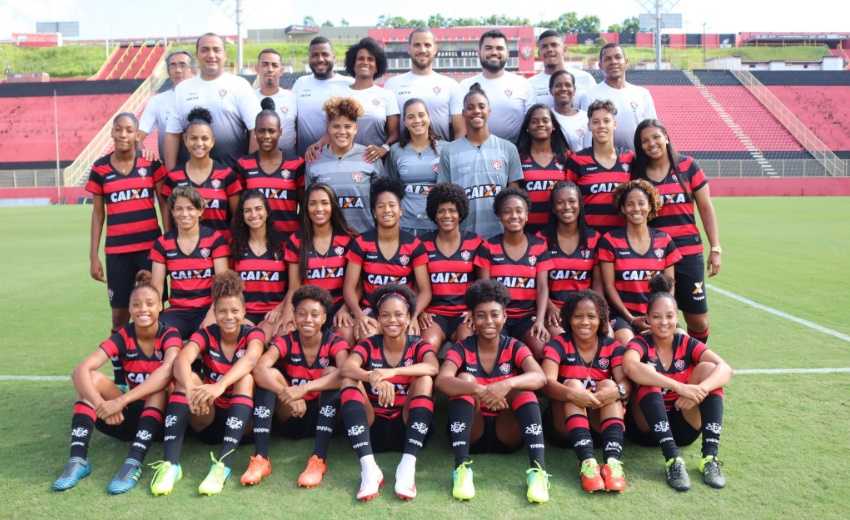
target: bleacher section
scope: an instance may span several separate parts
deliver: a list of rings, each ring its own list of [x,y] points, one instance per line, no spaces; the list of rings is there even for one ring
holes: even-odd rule
[[[820,139],[833,151],[850,152],[850,88],[843,86],[769,86],[769,90],[784,104]]]
[[[131,44],[118,47],[110,56],[108,60],[100,70],[91,80],[143,79],[151,75],[156,65],[164,53],[164,49],[159,43],[150,46],[145,44],[138,46]]]

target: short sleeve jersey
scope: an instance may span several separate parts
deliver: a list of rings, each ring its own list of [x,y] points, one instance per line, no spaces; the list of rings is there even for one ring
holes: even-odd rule
[[[558,382],[562,383],[571,379],[582,381],[586,389],[595,390],[596,384],[600,381],[612,378],[614,368],[621,366],[624,349],[619,342],[611,338],[606,337],[602,339],[590,364],[585,363],[576,346],[571,332],[566,332],[556,336],[545,345],[542,356],[544,360],[548,359],[558,364]]]
[[[551,75],[542,71],[528,79],[534,89],[536,97],[536,103],[544,103],[554,108],[554,100],[551,95],[549,89],[549,84]],[[575,79],[575,93],[573,97],[573,104],[577,105],[582,95],[597,84],[593,75],[583,70],[570,67],[566,67],[567,71],[572,74]],[[574,148],[575,151],[581,148]]]
[[[298,386],[321,378],[325,368],[336,366],[336,356],[341,352],[350,350],[347,342],[334,332],[327,330],[322,333],[321,342],[318,352],[312,362],[308,362],[307,357],[300,342],[300,333],[296,330],[285,335],[276,337],[272,342],[272,347],[278,349],[280,357],[275,365],[281,372],[290,386]],[[308,402],[319,398],[321,392],[310,392],[303,397]]]
[[[587,223],[591,227],[603,234],[614,229],[625,226],[625,222],[620,217],[613,205],[612,191],[619,185],[630,181],[631,175],[631,165],[634,158],[634,153],[626,149],[617,149],[618,159],[611,169],[607,169],[597,162],[591,146],[571,155],[567,162],[566,175],[567,179],[576,183],[580,189]]]
[[[167,130],[167,122],[169,117],[173,117],[174,107],[174,89],[160,93],[149,99],[139,122],[139,130],[144,132],[149,136],[156,130],[159,156],[164,158],[164,143]]]
[[[657,119],[655,106],[651,95],[647,89],[628,83],[621,89],[613,88],[603,81],[586,92],[580,99],[580,109],[585,111],[594,100],[611,100],[617,108],[616,120],[617,126],[614,132],[614,142],[615,146],[631,150],[634,148],[634,133],[639,123],[646,119]]]
[[[341,234],[333,234],[329,251],[319,254],[312,245],[304,245],[301,230],[292,234],[286,244],[285,255],[285,262],[292,264],[299,264],[301,247],[311,247],[306,272],[307,278],[301,280],[302,285],[316,285],[330,292],[335,306],[343,301],[343,290],[347,255],[352,239],[349,235]]]
[[[447,257],[436,245],[437,231],[422,236],[422,242],[428,256],[428,267],[432,290],[432,299],[425,312],[447,317],[455,317],[463,313],[466,309],[463,299],[466,289],[476,280],[475,259],[482,240],[480,236],[471,232],[461,232],[461,238],[459,248]]]
[[[520,182],[524,179],[517,148],[509,142],[494,135],[490,136],[479,148],[464,137],[445,145],[441,151],[438,171],[437,182],[449,182],[460,185],[465,191],[470,201],[469,215],[461,224],[461,230],[475,232],[485,238],[501,233],[503,228],[493,211],[493,200],[497,194],[511,182]]]
[[[462,114],[463,94],[458,83],[452,78],[433,72],[427,75],[416,75],[413,71],[395,76],[387,80],[384,87],[395,94],[400,111],[408,99],[417,98],[424,101],[429,113],[432,127],[442,140],[450,141],[451,116]],[[404,129],[403,113],[400,122],[400,132]]]
[[[420,153],[410,145],[403,147],[398,143],[393,144],[386,162],[386,168],[387,176],[402,181],[405,185],[405,197],[401,200],[402,208],[401,227],[406,229],[425,230],[436,230],[436,226],[428,217],[426,211],[427,195],[436,183],[439,166],[439,159],[440,153],[446,142],[440,140],[435,143],[436,151],[429,146]]]
[[[705,344],[696,339],[686,335],[678,333],[674,334],[673,343],[673,357],[669,368],[665,368],[658,355],[650,332],[635,336],[626,346],[626,350],[634,350],[639,353],[641,363],[651,366],[659,373],[680,383],[687,383],[690,379],[691,375],[702,355],[708,348]],[[670,410],[680,395],[676,392],[662,388],[662,393],[666,410]]]
[[[528,194],[532,201],[532,205],[529,211],[526,226],[527,232],[536,233],[547,223],[550,211],[549,198],[552,188],[557,182],[566,180],[565,168],[566,162],[566,157],[556,157],[547,165],[539,165],[530,155],[521,162],[524,179],[521,186]]]
[[[538,237],[526,233],[528,244],[526,252],[517,260],[512,259],[505,251],[504,244],[504,235],[500,234],[483,242],[475,259],[476,266],[489,270],[491,279],[497,280],[506,286],[511,296],[511,301],[506,309],[507,317],[513,319],[522,318],[536,313],[537,281],[537,273],[548,272],[551,267],[551,262],[548,249],[545,241]]]
[[[186,163],[177,166],[165,179],[162,189],[163,196],[167,198],[176,187],[194,187],[206,201],[201,225],[220,232],[225,238],[229,238],[230,234],[229,218],[233,215],[228,215],[229,209],[228,200],[230,196],[237,195],[242,191],[242,185],[237,175],[231,168],[220,162],[214,161],[212,171],[203,183],[197,184],[190,179],[186,172]]]
[[[261,191],[268,200],[276,230],[287,235],[299,229],[298,206],[298,190],[304,187],[304,159],[292,155],[288,155],[284,151],[284,158],[280,165],[272,172],[266,172],[260,166],[259,156],[257,152],[239,159],[235,167],[236,172],[240,179],[245,191],[255,189]]]
[[[692,157],[682,156],[678,165],[681,173],[681,180],[687,187],[688,194],[683,190],[675,171],[671,170],[663,181],[657,183],[648,178],[658,191],[663,205],[656,218],[650,221],[650,226],[665,232],[671,236],[680,252],[683,256],[703,253],[703,245],[700,233],[695,221],[694,206],[694,194],[708,185],[708,180],[704,173]]]
[[[465,79],[460,82],[461,90],[465,95],[474,83],[478,83],[487,95],[492,112],[488,121],[489,130],[495,135],[512,143],[516,143],[526,112],[537,102],[533,87],[526,78],[510,72],[505,71],[502,75],[496,78],[486,78],[480,73],[470,78]]]
[[[682,257],[671,237],[663,232],[650,228],[651,244],[648,250],[642,255],[633,250],[626,235],[626,228],[619,228],[603,236],[599,243],[599,261],[613,263],[615,272],[615,287],[624,305],[630,312],[640,315],[645,315],[650,292],[649,281],[653,275],[675,264]]]
[[[258,257],[249,246],[243,256],[232,265],[232,269],[240,275],[245,284],[244,295],[246,312],[252,314],[264,314],[274,309],[282,300],[286,291],[288,278],[287,267],[282,248],[278,253],[278,259],[274,258],[273,252],[267,251]]]
[[[188,340],[194,342],[199,346],[201,355],[201,366],[205,384],[214,384],[227,374],[236,362],[246,354],[249,343],[255,339],[265,344],[265,335],[260,328],[242,324],[239,331],[238,341],[230,360],[223,350],[221,342],[221,330],[217,324],[213,324],[196,332]],[[226,388],[222,395],[214,400],[214,406],[227,409],[233,394],[233,385]]]
[[[297,110],[297,99],[294,93],[288,90],[280,88],[274,95],[269,96],[263,95],[259,89],[254,90],[255,94],[260,102],[265,98],[269,97],[273,99],[275,103],[275,110],[280,118],[280,122],[282,133],[278,143],[278,148],[284,152],[285,157],[293,158],[296,157],[296,134]]]
[[[100,344],[100,348],[113,360],[120,360],[126,375],[126,379],[130,388],[134,388],[146,380],[154,371],[160,367],[166,350],[173,347],[182,348],[182,339],[176,328],[170,327],[159,321],[154,350],[151,356],[147,356],[138,344],[136,338],[135,324],[129,323]]]
[[[499,337],[498,351],[492,368],[489,372],[481,365],[478,341],[478,335],[476,334],[456,343],[449,349],[444,362],[453,362],[458,368],[458,372],[471,374],[479,384],[487,385],[522,374],[522,364],[526,358],[532,355],[530,349],[520,341],[503,335]],[[486,416],[495,416],[499,413],[491,410],[482,402],[481,407],[482,414]]]
[[[399,106],[393,91],[374,85],[368,89],[356,90],[350,87],[345,91],[344,96],[355,99],[360,103],[364,111],[364,115],[357,120],[358,129],[354,139],[356,143],[366,146],[372,145],[381,146],[387,142],[387,117],[399,115]]]
[[[318,159],[312,163],[306,163],[305,178],[305,184],[309,186],[318,182],[326,183],[332,186],[338,198],[339,205],[349,225],[359,233],[363,233],[375,227],[370,204],[370,194],[371,184],[379,177],[384,175],[383,162],[378,160],[370,164],[362,158],[366,147],[355,143],[351,150],[342,157],[335,156],[330,150],[328,146],[324,147]]]
[[[137,152],[134,166],[129,173],[123,174],[114,169],[110,162],[111,154],[99,159],[93,164],[86,187],[89,192],[103,197],[106,210],[106,241],[104,250],[106,254],[121,254],[149,250],[161,233],[155,207],[156,203],[155,184],[168,175],[168,171],[157,161],[147,161]]]
[[[574,153],[592,145],[592,141],[590,132],[588,128],[588,118],[586,112],[580,110],[572,116],[565,116],[553,111],[555,118],[558,122],[570,148]]]
[[[430,343],[418,336],[407,335],[403,353],[398,365],[393,366],[387,362],[384,350],[384,335],[375,335],[361,342],[352,349],[352,355],[357,355],[362,360],[360,366],[366,370],[407,367],[424,362],[424,358],[429,352],[435,355],[435,349]],[[385,419],[392,420],[399,418],[406,403],[410,385],[413,381],[413,376],[396,376],[387,380],[395,386],[395,398],[393,403],[387,407],[381,406],[378,401],[378,393],[368,382],[364,383],[366,391],[376,415]]]
[[[372,294],[380,287],[392,283],[397,283],[406,285],[412,288],[414,279],[413,274],[414,268],[424,265],[428,262],[428,256],[424,247],[419,239],[403,231],[399,232],[399,248],[391,258],[385,258],[378,245],[378,231],[374,230],[363,234],[352,241],[346,257],[349,261],[362,267],[363,289],[363,297],[361,303],[365,309],[369,307]]]
[[[227,241],[217,231],[201,226],[199,240],[194,250],[188,256],[177,245],[177,230],[170,231],[157,240],[150,252],[150,260],[164,265],[171,280],[170,309],[198,309],[209,308],[212,304],[212,279],[214,275],[214,259],[229,256],[229,247]]]
[[[602,235],[590,228],[585,228],[586,238],[586,247],[581,247],[581,243],[573,252],[564,252],[556,239],[550,244],[547,236],[542,232],[536,235],[547,242],[551,261],[549,273],[549,297],[553,304],[560,309],[569,294],[573,292],[591,288],[593,269],[598,263],[598,242]]]
[[[354,82],[353,78],[336,74],[330,78],[325,80],[316,79],[314,75],[303,76],[297,79],[293,86],[292,91],[296,98],[298,116],[297,123],[297,155],[303,158],[308,147],[320,140],[327,130],[327,118],[322,108],[325,101],[334,96],[346,96],[347,86]]]

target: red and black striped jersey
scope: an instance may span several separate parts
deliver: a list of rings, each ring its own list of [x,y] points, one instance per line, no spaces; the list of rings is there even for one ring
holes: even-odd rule
[[[662,202],[662,206],[656,218],[650,221],[650,226],[665,232],[672,237],[678,249],[683,256],[703,253],[703,245],[700,233],[695,221],[694,206],[694,194],[699,190],[708,185],[708,180],[702,170],[693,158],[683,155],[678,165],[681,173],[681,180],[687,187],[688,194],[682,188],[675,172],[672,168],[665,179],[659,183],[648,179],[658,191]]]
[[[488,373],[481,364],[478,343],[478,335],[476,334],[455,343],[448,351],[445,361],[454,363],[458,368],[458,372],[471,374],[479,384],[487,385],[522,374],[521,366],[524,360],[532,354],[529,348],[519,340],[502,335],[499,339],[498,350],[493,367]],[[480,409],[483,415],[495,416],[499,413],[491,411],[483,402]]]
[[[287,334],[276,338],[272,342],[272,346],[278,349],[280,356],[275,365],[280,371],[290,386],[302,385],[321,378],[324,368],[336,366],[336,356],[341,352],[350,350],[347,342],[334,332],[327,330],[323,332],[319,349],[314,359],[309,363],[300,342],[298,330],[294,330]],[[320,396],[320,392],[309,392],[303,398],[308,401],[316,399]]]
[[[556,183],[566,179],[565,168],[567,157],[555,157],[547,166],[538,165],[530,155],[521,162],[524,180],[521,185],[528,193],[533,204],[529,210],[526,231],[536,233],[547,223],[550,212],[549,201],[550,192]]]
[[[186,163],[179,164],[165,179],[162,189],[163,196],[168,197],[176,186],[185,187],[191,186],[196,189],[206,201],[201,225],[218,231],[228,240],[230,235],[230,220],[228,198],[233,195],[239,194],[242,190],[241,182],[232,169],[222,163],[214,161],[211,173],[202,184],[196,184],[190,180],[186,172]]]
[[[137,152],[134,166],[128,174],[122,174],[113,168],[110,161],[112,154],[103,157],[94,162],[86,187],[89,192],[103,197],[106,211],[106,240],[104,250],[105,254],[119,254],[149,250],[161,233],[155,207],[156,203],[155,184],[168,175],[167,169],[157,161],[149,161],[141,157],[141,152]]]
[[[271,252],[267,251],[260,256],[255,255],[249,246],[243,257],[232,265],[232,269],[240,275],[245,285],[244,295],[246,312],[252,314],[264,314],[274,309],[283,300],[286,289],[288,278],[287,265],[283,258],[284,254],[282,250],[278,253],[280,259],[275,260]]]
[[[425,355],[429,352],[436,355],[434,347],[420,336],[407,335],[404,351],[398,364],[394,366],[387,363],[384,351],[384,336],[379,334],[362,341],[352,349],[352,354],[360,357],[362,361],[360,366],[368,371],[379,369],[402,367],[408,367],[424,361]],[[406,402],[410,384],[413,380],[413,376],[397,376],[387,380],[395,386],[395,398],[393,404],[388,407],[382,407],[378,401],[378,394],[368,382],[364,383],[367,393],[376,415],[383,418],[391,420],[399,417]]]
[[[499,234],[483,242],[475,259],[476,266],[489,270],[491,279],[498,280],[508,288],[511,296],[511,301],[506,310],[508,319],[521,318],[535,313],[536,309],[537,286],[536,277],[538,273],[550,271],[551,263],[547,246],[544,240],[536,236],[526,233],[528,248],[519,260],[514,260],[505,253],[504,244],[504,234]]]
[[[593,359],[589,365],[583,360],[576,346],[571,332],[567,332],[557,335],[544,346],[542,357],[556,362],[559,366],[558,380],[561,384],[570,379],[581,380],[586,388],[595,390],[596,382],[612,378],[614,368],[621,366],[624,349],[620,343],[612,338],[606,337],[601,340]]]
[[[652,276],[675,264],[681,257],[671,237],[663,232],[649,227],[651,245],[645,254],[639,254],[631,248],[626,235],[626,228],[620,228],[606,234],[599,242],[599,261],[613,263],[615,272],[615,287],[624,305],[632,313],[645,316],[648,299],[650,294],[649,281]]]
[[[436,244],[437,230],[426,234],[421,238],[428,257],[427,263],[432,290],[432,297],[426,312],[448,317],[460,316],[466,309],[463,299],[466,289],[476,280],[476,273],[474,261],[482,241],[481,237],[475,233],[467,231],[461,231],[460,247],[448,258],[439,249]]]
[[[187,256],[177,245],[177,230],[172,230],[159,238],[151,250],[149,256],[152,261],[165,265],[166,271],[171,280],[170,309],[194,309],[207,308],[212,305],[212,279],[215,273],[214,266],[214,259],[229,256],[229,247],[227,242],[217,231],[201,226],[199,240],[194,250]]]
[[[378,287],[392,283],[404,284],[412,288],[414,279],[413,274],[414,268],[426,264],[428,260],[427,252],[419,239],[404,231],[399,231],[399,248],[391,258],[385,258],[378,245],[378,230],[370,230],[356,238],[351,242],[347,257],[350,262],[362,266],[363,288],[363,296],[361,304],[367,309],[370,305],[371,296]]]
[[[345,267],[348,261],[346,257],[352,240],[349,235],[341,234],[333,234],[330,249],[323,254],[317,253],[310,243],[310,253],[306,272],[307,278],[301,280],[302,285],[316,285],[330,292],[335,306],[343,301],[343,291],[345,272]],[[300,252],[303,240],[301,231],[297,231],[290,236],[285,247],[285,262],[292,264],[300,264]]]
[[[601,234],[626,225],[613,205],[612,191],[620,184],[629,182],[630,176],[631,164],[634,158],[634,153],[627,149],[617,148],[618,160],[611,169],[607,169],[597,162],[591,146],[571,155],[567,162],[566,171],[567,180],[571,180],[577,184],[581,192],[587,224]]]
[[[255,339],[265,344],[265,335],[262,329],[248,325],[242,325],[239,331],[238,342],[230,359],[226,356],[221,344],[221,330],[217,324],[213,324],[196,332],[191,336],[189,341],[195,342],[200,348],[204,384],[213,384],[217,382],[232,368],[234,364],[246,354],[249,343]],[[221,396],[214,400],[214,405],[225,409],[229,408],[234,386],[230,385]]]
[[[652,367],[660,374],[681,383],[687,383],[690,379],[691,375],[702,355],[708,348],[705,344],[696,339],[684,334],[676,333],[673,338],[673,357],[669,367],[665,369],[657,354],[651,333],[647,332],[636,336],[626,345],[626,350],[636,350],[640,355],[640,361]],[[670,410],[680,395],[676,392],[661,388],[666,410]]]
[[[298,189],[304,189],[304,159],[297,157],[290,159],[285,157],[279,167],[274,172],[266,172],[260,167],[258,151],[238,159],[235,169],[245,190],[255,189],[261,191],[268,199],[276,229],[280,232],[288,234],[294,232],[299,228],[298,209]]]
[[[141,347],[137,344],[135,326],[132,322],[127,324],[100,344],[99,348],[103,350],[112,360],[120,360],[126,375],[126,379],[129,387],[134,388],[146,380],[154,371],[160,367],[166,350],[173,347],[182,348],[182,339],[177,329],[159,322],[154,349],[151,356],[146,356]]]
[[[556,238],[550,245],[548,238],[544,232],[540,232],[536,235],[547,242],[550,257],[549,284],[549,299],[560,309],[568,295],[572,292],[591,288],[593,267],[598,264],[598,242],[601,237],[599,233],[590,228],[585,228],[587,243],[585,248],[580,245],[571,253],[563,252]]]

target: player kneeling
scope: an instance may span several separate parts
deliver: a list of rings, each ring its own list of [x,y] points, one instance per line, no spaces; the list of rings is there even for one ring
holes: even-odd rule
[[[417,455],[426,442],[433,418],[433,377],[438,371],[438,361],[433,346],[418,336],[406,335],[416,304],[416,298],[412,290],[405,285],[391,284],[378,288],[372,295],[371,308],[376,310],[382,333],[366,339],[356,345],[340,370],[344,378],[341,386],[342,414],[349,439],[361,462],[361,484],[357,494],[358,500],[365,501],[376,497],[385,479],[373,456],[373,444],[376,452],[404,451],[396,472],[395,492],[400,499],[409,500],[416,496],[415,479],[415,465]]]
[[[206,444],[223,443],[217,459],[213,456],[213,464],[208,475],[199,486],[199,493],[209,495],[220,493],[231,472],[230,465],[233,453],[239,444],[250,419],[253,406],[252,395],[254,383],[250,374],[263,351],[265,336],[260,328],[242,324],[245,311],[243,296],[244,283],[238,274],[232,270],[214,276],[212,287],[215,323],[193,334],[174,363],[175,389],[170,398],[166,412],[164,439],[164,460],[153,464],[157,471],[151,483],[153,495],[168,495],[182,475],[179,459],[187,424]],[[204,382],[192,371],[191,365],[200,353]]]
[[[270,348],[263,354],[253,372],[257,385],[255,394],[254,424],[255,454],[241,479],[242,485],[255,484],[272,472],[268,454],[272,423],[277,419],[276,427],[286,438],[300,439],[315,435],[314,451],[298,481],[299,486],[311,488],[319,485],[326,470],[327,451],[334,429],[340,402],[340,378],[338,369],[348,356],[349,346],[343,338],[324,326],[333,307],[333,299],[327,290],[311,285],[304,285],[295,291],[292,298],[295,330],[273,340]]]
[[[133,441],[128,457],[108,488],[111,494],[127,493],[136,485],[145,456],[154,438],[159,436],[167,397],[167,387],[171,379],[172,363],[177,356],[182,342],[178,331],[158,321],[162,308],[162,296],[150,283],[151,275],[150,271],[140,271],[136,276],[137,284],[129,296],[129,310],[132,321],[107,339],[78,365],[71,376],[79,396],[73,410],[70,458],[66,468],[52,486],[55,491],[69,490],[91,473],[91,465],[86,459],[93,428],[124,441]],[[98,370],[111,359],[121,363],[128,384],[119,386]]]
[[[465,292],[465,302],[472,315],[475,334],[457,343],[450,349],[437,377],[436,384],[439,390],[450,397],[448,412],[450,436],[455,455],[455,463],[453,496],[461,500],[468,500],[474,497],[473,473],[469,453],[511,453],[525,443],[531,468],[527,470],[527,497],[530,502],[548,502],[548,475],[545,470],[544,445],[540,407],[534,392],[546,384],[546,377],[527,346],[518,340],[501,335],[506,319],[506,308],[512,297],[503,284],[494,280],[478,280]]]
[[[587,289],[570,293],[561,309],[561,322],[566,330],[544,346],[542,368],[548,379],[544,392],[551,402],[545,429],[551,434],[548,439],[559,445],[571,444],[581,464],[582,489],[589,492],[604,490],[622,492],[626,486],[621,462],[624,428],[624,401],[628,396],[631,385],[625,377],[622,368],[623,347],[619,342],[607,336],[609,315],[606,302],[597,292]],[[594,443],[604,444],[605,465],[601,469],[594,456]]]

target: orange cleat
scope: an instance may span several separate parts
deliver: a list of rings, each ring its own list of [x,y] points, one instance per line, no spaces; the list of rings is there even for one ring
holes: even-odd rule
[[[580,473],[581,471],[582,488],[586,491],[592,493],[596,491],[600,491],[605,490],[605,483],[600,475],[600,468],[595,459],[588,459],[582,462]]]
[[[270,460],[265,458],[260,455],[257,455],[250,458],[249,466],[241,478],[241,482],[243,486],[256,484],[260,482],[262,478],[271,474],[271,469]]]
[[[625,490],[626,486],[622,464],[619,460],[610,457],[607,462],[601,469],[601,474],[607,491],[621,492]]]
[[[316,487],[321,484],[323,477],[327,470],[324,460],[313,454],[308,460],[307,467],[301,474],[298,479],[298,485],[302,487],[311,488]]]

